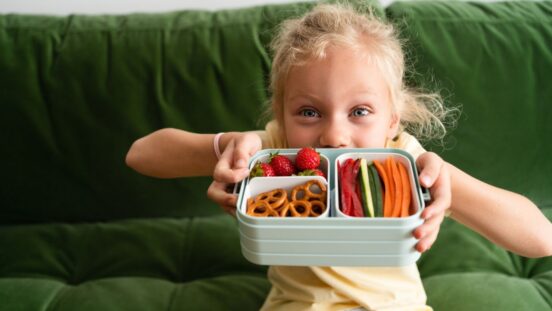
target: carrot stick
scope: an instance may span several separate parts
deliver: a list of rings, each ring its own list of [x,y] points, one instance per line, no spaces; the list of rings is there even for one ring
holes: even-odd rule
[[[388,216],[385,217],[392,217],[394,208],[395,200],[395,193],[396,189],[395,188],[395,184],[393,178],[393,171],[391,167],[391,162],[390,157],[388,157],[385,162],[387,174],[389,181],[389,207]]]
[[[409,210],[411,198],[411,194],[410,189],[411,189],[410,184],[406,170],[406,169],[402,163],[397,163],[398,165],[402,183],[402,190],[403,188],[402,195],[403,193],[402,198],[401,204],[402,202],[400,218],[401,217],[408,217],[409,215]]]
[[[400,173],[398,169],[397,164],[394,158],[390,157],[389,159],[392,172],[394,188],[394,197],[393,212],[391,217],[400,217],[401,213],[402,199],[402,191],[403,193],[402,185],[400,177]]]
[[[376,160],[373,161],[373,162],[379,174],[383,181],[383,193],[384,197],[383,202],[383,216],[385,217],[389,217],[390,215],[390,192],[391,188],[388,176],[386,172],[386,170],[383,165]]]
[[[390,200],[389,207],[389,213],[387,217],[393,217],[394,210],[396,199],[396,191],[397,191],[393,176],[393,172],[392,165],[393,167],[393,162],[391,157],[388,157],[385,162],[387,174],[389,181],[390,189],[389,196]]]

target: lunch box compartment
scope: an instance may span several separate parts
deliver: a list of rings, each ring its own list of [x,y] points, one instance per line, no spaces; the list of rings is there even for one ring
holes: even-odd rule
[[[340,201],[341,197],[340,193],[339,174],[339,169],[347,159],[351,159],[355,160],[360,159],[366,159],[369,164],[374,161],[378,161],[383,164],[386,159],[390,157],[402,164],[406,169],[411,187],[410,191],[411,193],[411,204],[414,208],[415,212],[406,218],[413,217],[419,217],[419,212],[423,203],[420,188],[416,187],[417,183],[417,175],[414,174],[415,167],[408,157],[404,155],[393,153],[388,154],[382,153],[356,152],[351,153],[346,153],[342,154],[335,159],[336,174],[334,174],[335,195],[333,199],[334,204],[333,213],[336,217],[355,218],[359,218],[357,217],[349,216],[342,212]],[[406,219],[404,218],[394,218],[374,217],[367,220],[378,221],[386,221],[392,219]]]
[[[281,188],[288,189],[312,179],[325,180],[319,176],[266,177],[246,178],[239,186],[237,215],[242,253],[247,260],[260,265],[321,266],[401,266],[416,262],[421,254],[414,249],[417,241],[412,235],[413,230],[424,222],[419,216],[425,207],[424,196],[417,180],[417,172],[413,157],[404,151],[396,149],[331,149],[317,148],[321,156],[321,167],[327,177],[327,208],[323,215],[316,217],[255,217],[246,214],[247,199],[263,192]],[[337,163],[348,158],[364,158],[369,161],[385,159],[391,155],[406,166],[411,184],[412,203],[417,211],[410,216],[401,218],[367,217],[351,217],[342,213],[339,209]],[[250,168],[258,161],[267,162],[271,153],[278,152],[294,160],[298,149],[267,149],[255,154],[250,161]]]

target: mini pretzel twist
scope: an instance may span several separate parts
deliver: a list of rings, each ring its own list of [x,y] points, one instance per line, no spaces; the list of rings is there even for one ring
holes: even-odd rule
[[[310,202],[305,200],[299,200],[295,201],[292,201],[287,204],[282,210],[280,213],[280,216],[285,217],[289,216],[294,217],[309,217],[311,214],[312,206]]]
[[[278,212],[273,209],[270,202],[266,200],[260,200],[256,201],[250,201],[248,205],[247,212],[248,215],[259,217],[277,217],[279,216]]]
[[[315,217],[317,217],[324,213],[324,212],[326,209],[326,205],[323,201],[317,200],[312,200],[314,201],[310,201],[311,207],[311,209],[310,216]]]
[[[282,189],[277,189],[261,193],[255,197],[247,199],[247,208],[246,213],[251,216],[264,217],[317,217],[324,213],[326,209],[327,188],[323,183],[318,180],[311,180],[292,189],[291,196],[292,201],[288,201],[288,194],[286,190]],[[315,185],[319,189],[313,189]]]
[[[256,196],[255,199],[251,199],[251,198],[247,200],[247,206],[249,211],[249,206],[251,206],[254,202],[265,201],[270,205],[270,208],[278,212],[288,203],[287,192],[283,189],[275,189],[275,190],[264,192]]]
[[[315,200],[326,201],[326,187],[321,181],[317,180],[311,180],[306,183],[302,185],[296,187],[292,189],[291,196],[291,201],[304,200],[310,201]],[[311,190],[314,184],[320,189],[320,193],[316,193]]]
[[[261,201],[266,201],[270,204],[271,208],[277,211],[281,210],[288,202],[287,193],[287,191],[283,189],[276,189],[274,190],[265,192],[260,194],[255,197],[254,202]],[[248,202],[248,207],[250,204],[248,200]]]

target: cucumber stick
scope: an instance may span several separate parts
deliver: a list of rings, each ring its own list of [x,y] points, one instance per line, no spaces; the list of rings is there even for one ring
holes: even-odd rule
[[[369,175],[371,178],[370,182],[370,186],[373,186],[374,190],[372,192],[373,201],[375,217],[383,217],[383,194],[381,180],[378,173],[377,169],[374,164],[370,164],[368,170],[369,168]]]
[[[372,195],[370,189],[370,184],[368,171],[368,167],[366,159],[360,159],[360,168],[359,173],[361,190],[362,196],[362,200],[363,206],[366,211],[367,208],[368,214],[365,210],[365,216],[374,217],[374,209]]]

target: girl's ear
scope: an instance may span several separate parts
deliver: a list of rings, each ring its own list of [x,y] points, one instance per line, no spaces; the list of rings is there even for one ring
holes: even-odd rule
[[[387,139],[393,139],[398,135],[400,122],[400,117],[397,112],[393,112],[391,116],[389,128],[388,133]]]

